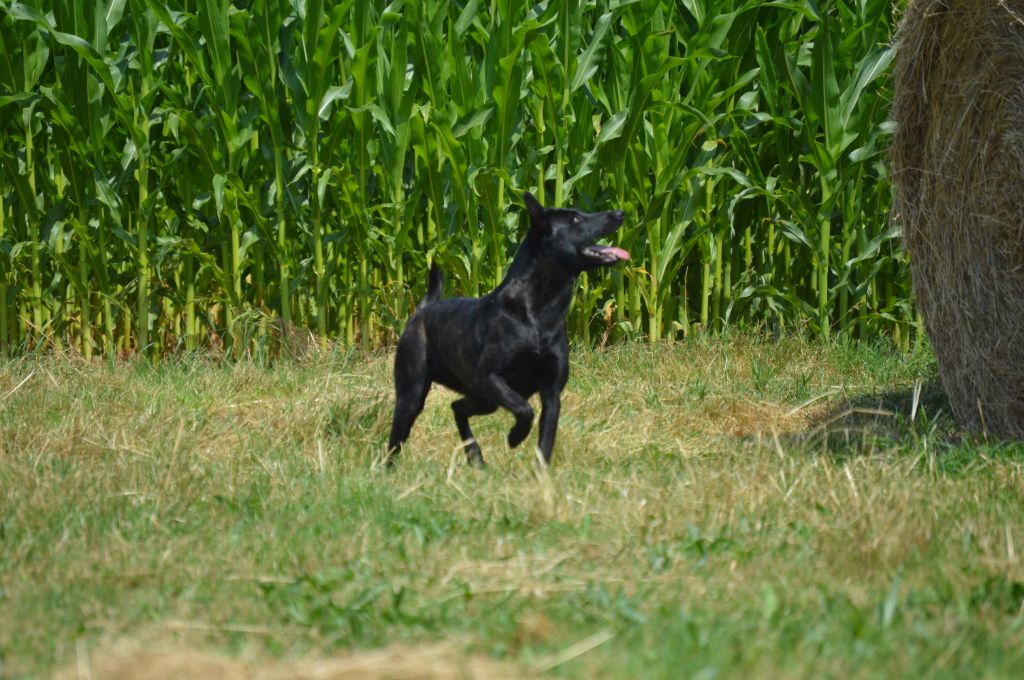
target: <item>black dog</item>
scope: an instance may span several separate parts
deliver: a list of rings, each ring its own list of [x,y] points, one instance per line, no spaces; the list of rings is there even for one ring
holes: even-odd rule
[[[507,437],[510,448],[520,444],[531,430],[535,412],[526,399],[539,392],[542,405],[538,446],[546,464],[551,460],[560,408],[560,394],[568,378],[568,349],[565,320],[579,273],[630,258],[621,248],[597,245],[596,241],[614,232],[625,219],[622,210],[588,214],[574,209],[543,208],[529,192],[523,195],[532,224],[501,285],[482,298],[457,298],[439,300],[444,285],[436,264],[431,269],[427,293],[399,339],[395,364],[396,401],[388,448],[388,465],[392,463],[422,409],[431,383],[437,382],[465,395],[451,406],[470,464],[483,465],[483,459],[468,422],[471,416],[488,414],[503,406],[515,415],[515,423]]]

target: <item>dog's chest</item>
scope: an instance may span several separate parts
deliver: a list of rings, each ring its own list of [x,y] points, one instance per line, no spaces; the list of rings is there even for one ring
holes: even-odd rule
[[[508,355],[520,355],[523,362],[542,361],[552,354],[558,354],[561,346],[565,344],[565,334],[564,323],[560,320],[552,326],[541,323],[532,315],[519,315],[514,313],[504,316],[494,327],[494,332],[490,334],[490,342],[501,346]]]
[[[558,291],[549,291],[539,292],[521,285],[511,287],[498,299],[499,315],[503,322],[524,332],[533,331],[538,345],[549,344],[564,330],[565,320],[571,299],[571,295]]]
[[[559,373],[557,355],[552,353],[540,353],[528,351],[521,351],[513,356],[502,373],[504,378],[513,389],[524,396],[528,396],[540,390],[555,381]]]

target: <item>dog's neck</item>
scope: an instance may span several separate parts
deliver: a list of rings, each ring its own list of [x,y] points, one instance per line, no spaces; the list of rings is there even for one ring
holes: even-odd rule
[[[558,316],[564,319],[570,306],[578,274],[567,269],[544,254],[529,237],[519,248],[502,283],[494,292],[503,297],[534,301],[531,312]]]

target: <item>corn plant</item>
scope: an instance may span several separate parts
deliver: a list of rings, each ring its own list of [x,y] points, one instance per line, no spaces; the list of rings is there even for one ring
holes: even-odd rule
[[[580,343],[639,336],[654,340],[739,326],[869,338],[885,334],[905,346],[914,327],[906,261],[889,221],[889,184],[884,162],[892,6],[887,0],[581,0],[516,3],[509,0],[343,0],[166,0],[29,0],[0,2],[0,258],[0,343],[6,350],[69,346],[87,356],[222,348],[237,354],[274,349],[296,329],[308,329],[324,349],[331,340],[370,347],[392,342],[423,290],[429,262],[441,263],[451,291],[477,296],[499,281],[524,228],[520,194],[529,189],[546,202],[592,209],[623,208],[630,217],[618,237],[634,259],[613,273],[582,279],[569,324]]]

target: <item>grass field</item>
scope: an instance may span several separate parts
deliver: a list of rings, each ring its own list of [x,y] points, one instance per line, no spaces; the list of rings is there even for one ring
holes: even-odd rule
[[[516,677],[1020,677],[1024,672],[1024,446],[961,440],[948,418],[928,348],[901,355],[888,348],[783,339],[779,345],[743,336],[575,352],[553,470],[535,479],[529,450],[506,451],[501,441],[512,420],[507,414],[479,419],[477,428],[490,468],[482,474],[461,464],[446,395],[435,389],[397,472],[373,471],[390,421],[390,356],[341,353],[295,360],[268,368],[196,358],[112,367],[65,358],[23,358],[0,365],[0,676],[125,677]]]

